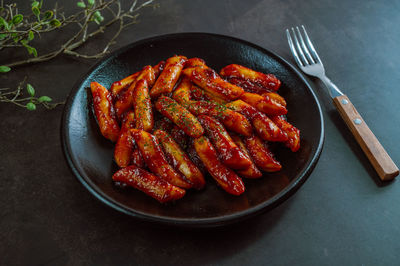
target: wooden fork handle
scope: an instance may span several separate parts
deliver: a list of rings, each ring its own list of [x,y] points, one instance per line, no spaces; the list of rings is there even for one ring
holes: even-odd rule
[[[366,155],[378,174],[381,180],[387,181],[395,178],[399,174],[399,170],[388,154],[358,112],[346,95],[336,97],[332,99],[341,116]]]

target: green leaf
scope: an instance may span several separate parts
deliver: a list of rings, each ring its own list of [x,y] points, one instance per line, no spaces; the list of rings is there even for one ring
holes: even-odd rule
[[[51,102],[52,100],[50,97],[46,96],[42,96],[38,98],[38,101],[41,102]]]
[[[37,55],[37,50],[34,48],[32,48],[32,52],[35,58],[36,56],[37,58],[38,53]]]
[[[77,6],[81,8],[86,8],[86,4],[83,2],[77,2]]]
[[[40,3],[37,1],[33,1],[31,5],[32,8],[37,7],[39,7]]]
[[[28,83],[26,87],[28,93],[32,98],[35,94],[35,90],[32,85]]]
[[[36,110],[36,105],[34,103],[30,102],[26,104],[26,108],[30,111],[32,111]]]
[[[44,15],[43,20],[47,21],[51,19],[53,17],[54,13],[52,11],[48,10],[49,11],[46,11]]]
[[[33,31],[29,31],[28,36],[28,41],[32,41],[34,39],[34,35]]]
[[[61,26],[61,22],[57,19],[54,19],[50,21],[50,25],[55,26],[53,27],[57,27]]]
[[[35,48],[31,46],[26,46],[27,49],[29,54],[33,54],[35,58],[36,56],[37,58],[37,52],[36,48]]]
[[[3,73],[9,72],[11,69],[10,67],[6,66],[0,66],[0,72]]]
[[[93,14],[94,20],[97,24],[100,24],[104,19],[104,18],[99,11],[97,11]]]
[[[7,34],[5,33],[1,34],[0,35],[0,40],[1,40],[7,37]]]
[[[38,18],[39,21],[40,19],[40,9],[37,7],[32,7],[32,11],[34,15]]]
[[[88,4],[90,8],[91,7],[95,4],[95,1],[93,0],[88,0]]]
[[[93,14],[94,18],[98,18],[102,16],[101,15],[100,11],[97,11]]]
[[[19,14],[17,15],[15,15],[12,20],[12,23],[15,25],[20,24],[18,23],[22,22],[23,18],[23,15]]]
[[[10,27],[6,20],[2,17],[0,15],[0,27],[1,25],[4,26],[5,29],[8,30],[10,29]]]
[[[27,47],[27,45],[28,41],[24,39],[19,42],[24,46]]]

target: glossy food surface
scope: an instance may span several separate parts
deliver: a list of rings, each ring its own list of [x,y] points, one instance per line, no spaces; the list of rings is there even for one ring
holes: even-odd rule
[[[112,179],[117,182],[122,182],[139,190],[149,195],[157,200],[162,203],[182,198],[185,194],[185,190],[175,186],[169,183],[163,179],[147,171],[137,167],[133,165],[121,169],[113,175]]]
[[[100,84],[96,82],[91,82],[91,85],[90,85],[93,97],[93,107],[97,121],[99,125],[100,130],[104,137],[114,142],[118,139],[120,129],[116,119],[114,109],[112,103],[112,98],[111,94],[105,87]]]
[[[62,133],[64,148],[69,164],[78,178],[86,188],[103,202],[122,212],[150,221],[189,226],[216,226],[241,220],[272,208],[293,194],[306,179],[313,168],[321,151],[323,139],[323,125],[319,104],[312,91],[300,74],[284,61],[269,51],[244,41],[218,35],[197,33],[190,33],[161,36],[137,42],[117,51],[94,66],[83,79],[79,80],[72,92],[66,105]],[[282,82],[279,92],[287,101],[288,119],[301,130],[302,147],[295,153],[284,147],[277,149],[276,157],[284,166],[280,172],[268,174],[255,180],[245,179],[246,191],[239,196],[233,196],[221,191],[209,175],[204,176],[207,182],[204,191],[188,190],[185,197],[173,204],[163,205],[139,191],[132,189],[121,189],[114,186],[110,178],[117,169],[112,159],[114,145],[102,137],[91,111],[89,103],[90,93],[85,88],[90,87],[90,80],[97,80],[109,89],[112,83],[140,70],[143,65],[152,65],[176,54],[184,54],[189,58],[196,57],[203,58],[211,68],[218,70],[232,62],[266,73],[274,73]]]
[[[191,187],[190,183],[186,182],[182,175],[175,171],[172,166],[168,163],[160,144],[155,136],[147,132],[142,130],[132,129],[131,132],[140,152],[142,155],[146,164],[151,171],[153,173],[167,181],[172,184],[186,189]]]

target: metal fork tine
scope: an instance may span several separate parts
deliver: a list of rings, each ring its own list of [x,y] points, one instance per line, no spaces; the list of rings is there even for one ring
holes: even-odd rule
[[[370,161],[382,180],[389,180],[388,177],[392,179],[399,174],[399,170],[392,160],[387,154],[384,149],[374,135],[363,121],[361,117],[346,95],[342,93],[338,87],[326,76],[324,67],[310,39],[304,26],[301,24],[304,34],[302,34],[298,26],[293,27],[291,28],[292,34],[288,28],[286,32],[290,48],[301,71],[308,75],[315,77],[322,81],[326,87],[334,103],[336,108],[361,147],[364,152],[368,157]],[[307,62],[307,56],[310,61],[311,65]],[[300,45],[298,38],[301,42]]]
[[[300,56],[300,57],[305,64],[305,65],[309,65],[309,63],[303,52],[299,42],[297,38],[296,34],[294,30],[294,28],[291,29],[293,34],[294,40],[295,43]]]
[[[302,27],[305,37],[305,38],[307,45],[308,46],[311,53],[315,59],[316,59],[317,63],[321,63],[322,65],[322,62],[319,57],[310,39],[304,26],[305,25],[300,26]]]
[[[315,62],[310,53],[303,39],[302,34],[301,34],[298,26],[296,26],[296,28],[297,34],[300,40],[300,43],[303,49],[303,51],[307,58],[310,62],[312,64],[316,63]]]
[[[299,57],[295,48],[290,34],[289,29],[286,29],[286,33],[289,45],[290,48],[294,57],[296,62],[299,66],[300,67],[304,66]]]

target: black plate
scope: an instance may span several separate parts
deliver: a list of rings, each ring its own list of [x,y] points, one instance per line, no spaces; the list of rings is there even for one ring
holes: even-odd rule
[[[78,81],[70,93],[64,111],[61,130],[63,149],[69,165],[78,179],[90,192],[107,205],[122,212],[144,220],[169,224],[201,227],[222,225],[235,222],[273,208],[293,194],[306,180],[315,166],[322,150],[324,135],[323,119],[319,103],[309,84],[299,72],[284,60],[270,51],[245,41],[230,37],[203,33],[181,33],[154,37],[136,42],[116,51],[92,67],[85,76]],[[276,156],[283,166],[283,171],[271,174],[266,174],[259,180],[245,180],[246,192],[238,197],[230,195],[219,188],[211,178],[207,176],[207,187],[201,191],[189,191],[184,198],[176,202],[163,205],[139,191],[132,189],[120,189],[114,186],[110,178],[117,169],[113,159],[113,144],[102,137],[100,133],[88,101],[87,89],[91,81],[96,81],[108,87],[115,81],[139,70],[145,65],[153,65],[176,54],[181,54],[189,57],[199,57],[204,59],[208,65],[218,71],[227,64],[237,63],[262,72],[275,74],[283,83],[279,91],[288,103],[288,120],[301,130],[301,149],[295,153],[284,147],[278,148]]]

